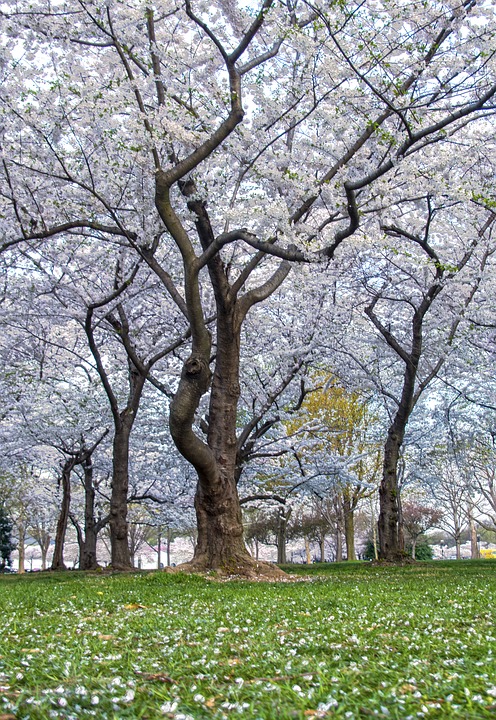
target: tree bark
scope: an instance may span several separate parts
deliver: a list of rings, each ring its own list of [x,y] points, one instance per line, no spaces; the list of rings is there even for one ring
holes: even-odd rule
[[[95,498],[96,494],[95,490],[93,474],[93,467],[91,455],[89,455],[83,463],[84,473],[85,509],[84,522],[84,538],[80,548],[80,569],[85,570],[92,570],[98,568],[97,553],[97,542],[98,534],[107,522],[107,518],[97,521],[95,517]]]
[[[207,443],[212,452],[214,462],[199,475],[195,504],[198,526],[198,536],[194,561],[215,568],[230,568],[234,571],[238,565],[250,564],[252,560],[245,546],[241,511],[235,478],[236,474],[237,444],[236,429],[237,407],[240,392],[239,381],[239,364],[240,332],[233,307],[219,312],[217,324],[217,351],[216,364],[211,387]]]
[[[24,519],[21,519],[18,525],[19,542],[18,545],[18,574],[25,574],[25,553],[26,531],[26,523]]]
[[[345,497],[343,503],[344,521],[345,539],[347,555],[347,561],[356,561],[355,544],[354,519],[354,510],[352,506],[352,503],[349,498]]]
[[[62,498],[60,511],[56,530],[54,550],[51,567],[52,570],[66,570],[63,556],[65,539],[70,510],[71,490],[70,482],[71,474],[75,464],[74,458],[71,458],[63,464],[60,482],[62,490]]]
[[[399,531],[399,525],[398,486],[397,471],[399,454],[403,439],[398,434],[394,426],[389,430],[385,446],[383,470],[383,476],[379,490],[380,508],[378,523],[379,545],[379,555],[381,559],[393,561],[400,559],[401,555],[401,541]]]
[[[287,527],[289,518],[291,511],[285,513],[281,507],[279,510],[277,530],[277,564],[286,564],[287,562],[286,542],[287,538]]]
[[[311,554],[310,544],[308,536],[304,536],[305,553],[306,557],[306,563],[310,565],[312,561]]]
[[[472,508],[469,507],[469,525],[470,529],[471,551],[471,559],[479,559],[480,555],[479,550],[479,546],[477,536],[477,530],[476,526],[475,521],[472,514]]]
[[[401,525],[398,474],[398,463],[408,421],[414,406],[416,372],[421,350],[421,324],[414,335],[415,343],[414,359],[410,356],[406,362],[401,399],[397,412],[389,429],[384,449],[383,474],[379,490],[380,510],[378,523],[379,545],[379,559],[395,562],[404,558],[404,544],[403,533]]]
[[[320,554],[320,562],[325,562],[325,535],[321,535],[319,542]],[[338,559],[338,547],[336,547],[336,562]],[[338,544],[338,540],[337,540],[339,532],[338,534],[337,532],[336,538],[337,546]]]
[[[341,528],[338,526],[336,530],[335,539],[336,537],[336,555],[335,562],[343,562],[343,541],[342,537]],[[323,545],[321,553],[325,550]],[[324,559],[321,561],[324,561],[325,557]]]
[[[406,428],[413,409],[421,394],[439,371],[445,361],[442,356],[421,383],[416,387],[418,367],[422,353],[424,318],[443,287],[442,281],[444,272],[443,266],[433,249],[429,246],[426,238],[422,239],[395,228],[396,236],[402,236],[419,244],[429,257],[437,262],[433,280],[418,306],[414,309],[411,321],[411,345],[408,350],[381,321],[375,313],[375,308],[380,299],[379,294],[364,311],[390,347],[404,363],[403,384],[396,414],[389,428],[384,449],[383,476],[379,492],[380,510],[378,525],[379,539],[379,559],[395,562],[404,557],[404,546],[398,478],[398,462]],[[454,336],[458,321],[454,321],[450,331],[450,338]],[[429,214],[431,209],[428,202]]]
[[[49,545],[42,544],[41,546],[40,544],[41,558],[41,567],[42,571],[45,571],[47,566],[47,557],[48,553]],[[49,543],[50,542],[50,538],[48,538]]]
[[[130,435],[134,418],[132,412],[127,409],[121,414],[121,422],[116,424],[113,445],[113,468],[110,507],[110,519],[111,565],[113,569],[131,569],[132,564],[128,540],[128,527],[127,516],[129,477],[129,445]]]
[[[208,387],[210,375],[209,367],[210,351],[209,345],[193,347],[192,355],[185,363],[177,393],[171,405],[170,422],[171,434],[179,450],[196,468],[198,476],[195,504],[198,535],[191,567],[195,569],[221,569],[226,572],[243,573],[257,572],[262,567],[250,555],[245,545],[241,508],[237,490],[237,442],[236,431],[237,405],[240,393],[239,380],[240,323],[234,305],[227,304],[218,307],[216,364],[211,387],[208,420],[207,444],[203,443],[192,431],[192,422],[199,400]]]
[[[121,338],[128,356],[128,395],[125,408],[120,412],[118,400],[111,385],[95,340],[93,326],[93,314],[95,309],[107,304],[106,300],[89,306],[86,315],[85,328],[91,352],[95,360],[97,369],[109,402],[114,423],[113,458],[113,468],[110,505],[110,520],[111,566],[118,570],[126,570],[132,568],[128,539],[127,506],[127,497],[129,481],[129,439],[139,407],[143,389],[150,367],[143,365],[135,355],[134,350],[130,341],[128,320],[122,304],[117,305],[117,318],[110,312],[105,317]],[[116,291],[117,296],[128,285],[125,281],[119,289],[116,275]],[[135,364],[134,358],[140,367]]]
[[[47,557],[50,545],[51,539],[50,533],[46,528],[45,520],[42,514],[36,521],[31,530],[32,534],[36,541],[40,549],[41,555],[42,571],[46,570],[47,562]]]

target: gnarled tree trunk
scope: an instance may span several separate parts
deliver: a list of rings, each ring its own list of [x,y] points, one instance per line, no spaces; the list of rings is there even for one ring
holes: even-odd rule
[[[196,469],[198,479],[195,503],[198,531],[198,538],[191,566],[196,569],[221,569],[228,572],[251,574],[270,569],[252,558],[245,545],[241,509],[237,489],[237,405],[240,393],[239,378],[241,324],[252,306],[262,301],[275,291],[289,273],[290,265],[284,260],[265,283],[237,297],[251,273],[264,258],[261,253],[248,263],[231,285],[229,281],[229,270],[221,258],[205,202],[201,199],[193,177],[183,180],[185,172],[173,169],[156,175],[156,208],[182,255],[184,270],[184,300],[177,301],[189,319],[192,342],[191,355],[184,364],[178,389],[171,404],[169,423],[172,437],[179,451]],[[207,267],[216,304],[217,322],[215,365],[212,379],[210,371],[211,355],[211,337],[205,321],[198,280],[201,267]],[[170,199],[170,187],[176,180],[190,212],[194,215],[197,234],[203,249],[203,257],[198,257],[187,232],[173,209]],[[211,387],[206,443],[192,431],[196,412],[202,396],[209,390],[211,379]],[[226,123],[226,132],[230,132],[243,116],[237,93],[232,96],[232,115]],[[170,281],[166,273],[159,274],[167,287]],[[233,71],[231,78],[236,84],[236,75]]]
[[[192,356],[185,364],[180,387],[172,404],[170,421],[172,436],[181,452],[186,451],[188,459],[193,459],[198,473],[198,481],[195,501],[198,535],[193,561],[194,567],[221,568],[235,572],[241,568],[255,563],[245,547],[241,509],[236,484],[236,457],[237,451],[236,418],[239,395],[239,357],[240,335],[233,307],[226,312],[220,312],[217,321],[217,349],[216,364],[211,387],[207,446],[202,447],[193,441],[191,427],[184,427],[180,421],[188,400],[202,391],[209,379],[207,360]]]

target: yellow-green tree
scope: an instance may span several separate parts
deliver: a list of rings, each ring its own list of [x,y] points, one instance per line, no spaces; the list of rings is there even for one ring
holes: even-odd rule
[[[302,473],[314,453],[349,461],[347,465],[348,472],[345,477],[337,477],[330,492],[334,506],[338,511],[336,515],[336,560],[342,559],[341,538],[344,533],[348,560],[355,560],[354,513],[361,499],[371,494],[378,480],[381,462],[380,443],[374,440],[371,429],[379,422],[362,391],[347,390],[331,372],[321,372],[314,375],[316,390],[307,394],[297,415],[286,423],[287,433],[300,439],[297,453]]]

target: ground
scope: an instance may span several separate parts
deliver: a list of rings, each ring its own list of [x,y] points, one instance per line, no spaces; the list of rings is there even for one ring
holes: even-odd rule
[[[148,719],[247,718],[264,720],[298,718],[444,718],[494,718],[496,711],[496,641],[493,618],[496,595],[496,562],[492,561],[423,563],[401,567],[377,567],[364,563],[284,568],[305,573],[297,580],[288,578],[283,582],[251,582],[160,572],[115,574],[51,573],[0,577],[0,695],[3,699],[2,720],[45,720],[49,718]]]

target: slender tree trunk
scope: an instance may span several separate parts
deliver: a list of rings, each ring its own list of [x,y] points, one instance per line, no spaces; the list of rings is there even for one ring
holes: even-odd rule
[[[47,566],[47,557],[49,546],[49,541],[47,546],[44,544],[40,545],[41,555],[41,563],[42,563],[41,567],[42,571],[45,571]]]
[[[64,463],[62,470],[61,478],[62,498],[60,511],[56,529],[54,550],[51,567],[52,570],[66,570],[63,556],[65,539],[70,510],[71,490],[70,480],[72,471],[75,463],[72,458]]]
[[[84,470],[85,513],[84,518],[84,539],[80,549],[80,569],[85,570],[91,570],[98,568],[97,555],[97,539],[98,533],[102,526],[97,524],[95,517],[95,490],[93,480],[93,469],[91,455],[85,459],[83,466]]]
[[[456,547],[456,558],[457,560],[461,560],[461,542],[460,537],[457,537],[455,541]]]
[[[346,497],[343,504],[345,538],[347,557],[347,561],[356,561],[355,544],[354,517],[354,512],[351,501]]]
[[[416,558],[416,546],[417,540],[418,539],[414,538],[412,540],[412,559],[415,560]]]
[[[404,556],[404,538],[401,520],[400,490],[398,480],[398,463],[408,421],[414,406],[414,398],[416,374],[421,345],[421,334],[417,339],[416,360],[407,362],[404,376],[401,400],[395,417],[388,431],[384,451],[383,474],[379,490],[380,510],[378,523],[379,539],[379,555],[380,559],[391,561],[401,560]]]
[[[338,527],[336,528],[336,532],[335,536],[336,540],[336,553],[335,562],[342,562],[343,558],[343,542],[341,529],[338,523]],[[324,549],[324,546],[322,546],[321,551],[321,556]]]
[[[162,529],[160,526],[158,530],[157,545],[157,569],[159,569],[160,570],[162,565],[161,560],[161,551],[162,533]]]
[[[44,523],[36,529],[36,540],[41,552],[41,568],[43,571],[46,570],[47,562],[47,556],[50,545],[51,539],[50,534],[45,529]]]
[[[285,513],[281,508],[279,511],[277,531],[277,564],[284,564],[287,562],[286,543],[287,526],[290,513]]]
[[[374,553],[374,558],[377,562],[379,556],[378,549],[377,522],[376,521],[375,516],[374,501],[372,497],[370,499],[371,514],[372,528],[372,538]]]
[[[26,531],[26,523],[24,519],[21,519],[18,525],[19,542],[18,545],[18,574],[25,574],[25,553]]]
[[[170,567],[171,565],[171,532],[170,527],[167,527],[166,551],[167,562],[167,566]]]
[[[469,525],[470,529],[471,549],[471,559],[478,559],[480,555],[479,553],[479,549],[477,537],[477,532],[476,525],[474,519],[472,515],[471,508],[469,508]]]
[[[306,558],[306,562],[308,565],[312,563],[310,544],[308,536],[304,536],[304,541]]]

